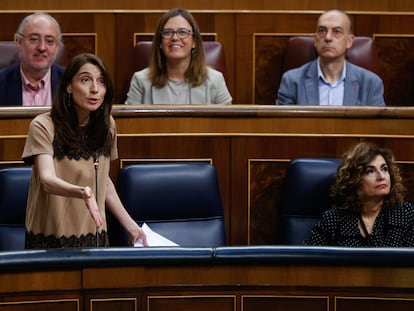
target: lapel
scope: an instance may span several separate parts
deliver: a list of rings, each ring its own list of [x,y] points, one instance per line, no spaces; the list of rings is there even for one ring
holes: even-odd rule
[[[51,67],[51,81],[52,97],[53,95],[57,89],[63,73],[63,67],[62,69],[58,66],[54,64]]]
[[[348,62],[346,62],[346,74],[344,86],[344,96],[343,105],[346,106],[352,106],[357,105],[359,90],[360,85],[355,75],[355,71],[353,65]]]
[[[16,105],[17,106],[21,106],[22,104],[22,81],[20,73],[20,63],[16,63],[11,75],[11,79],[9,79],[7,83],[9,92],[8,91],[9,96],[7,100],[8,104]]]
[[[306,103],[309,105],[318,105],[319,103],[319,95],[318,78],[317,63],[317,59],[310,64],[310,65],[306,73],[304,84],[305,89]]]

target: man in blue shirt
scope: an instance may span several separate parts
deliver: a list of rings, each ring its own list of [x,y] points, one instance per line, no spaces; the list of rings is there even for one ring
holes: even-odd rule
[[[283,105],[304,105],[369,106],[385,106],[383,95],[384,91],[383,83],[379,76],[372,72],[355,65],[345,60],[346,51],[352,46],[354,40],[351,19],[345,12],[338,9],[333,9],[325,12],[319,17],[314,38],[314,44],[318,54],[318,58],[300,67],[285,72],[281,81],[276,100],[276,104]]]

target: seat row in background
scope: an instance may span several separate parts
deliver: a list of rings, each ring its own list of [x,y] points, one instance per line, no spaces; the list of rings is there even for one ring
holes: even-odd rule
[[[288,70],[302,65],[316,58],[317,54],[314,45],[312,36],[296,36],[289,39],[285,52],[282,71],[284,72]],[[375,41],[369,37],[356,36],[352,47],[347,51],[346,58],[351,62],[379,74],[379,61]],[[203,41],[204,45],[207,65],[223,73],[224,77],[227,78],[228,74],[226,66],[225,50],[219,41]],[[148,66],[151,54],[152,45],[152,41],[138,41],[134,48],[134,63],[131,74],[136,71],[142,70]],[[16,43],[12,41],[0,41],[0,70],[5,67],[15,62],[19,61],[19,52]],[[75,57],[67,51],[63,44],[55,62],[60,65],[65,66],[70,58]],[[275,95],[277,91],[275,88]]]
[[[119,173],[117,184],[119,195],[126,209],[136,221],[147,223],[152,229],[181,246],[190,247],[215,247],[226,246],[225,220],[216,170],[214,166],[208,163],[164,163],[136,164],[124,167]],[[320,218],[322,212],[328,208],[330,203],[328,193],[339,163],[339,159],[320,159],[303,158],[292,160],[288,167],[283,191],[280,214],[281,245],[301,245],[312,227]],[[32,168],[27,167],[0,169],[0,251],[24,249],[24,225],[26,202]],[[112,246],[128,246],[128,238],[125,232],[113,218],[108,217],[108,229]]]
[[[150,228],[181,246],[216,247],[226,245],[226,238],[223,207],[218,183],[218,179],[215,167],[207,163],[159,163],[155,164],[139,164],[128,166],[120,170],[117,184],[119,191],[119,195],[126,209],[135,220],[146,223]],[[29,167],[0,169],[0,250],[24,250],[25,228],[25,212],[32,169]],[[128,246],[128,238],[126,233],[114,219],[108,215],[108,230],[112,246]]]

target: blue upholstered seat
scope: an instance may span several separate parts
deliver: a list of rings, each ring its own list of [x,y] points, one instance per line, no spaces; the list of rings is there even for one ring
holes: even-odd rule
[[[28,193],[31,175],[31,167],[22,167],[20,168],[9,168],[0,170],[0,251],[11,250],[20,250],[24,249],[25,239],[25,213]]]
[[[329,195],[329,190],[334,180],[335,174],[340,161],[339,159],[298,158],[291,161],[288,167],[282,192],[280,210],[280,230],[281,244],[288,245],[301,245],[308,236],[313,226],[320,218],[323,212],[330,207],[331,202]]]
[[[224,246],[226,242],[225,228],[223,210],[216,170],[213,166],[207,163],[190,163],[168,163],[140,164],[128,166],[120,170],[117,183],[119,195],[125,207],[132,217],[139,223],[144,222],[148,224],[153,231],[159,233],[181,246],[192,247],[207,247]],[[124,232],[120,237],[120,245],[127,245],[127,238]]]

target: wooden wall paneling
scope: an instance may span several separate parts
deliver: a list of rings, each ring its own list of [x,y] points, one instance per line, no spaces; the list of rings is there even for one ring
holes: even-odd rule
[[[205,311],[211,310],[222,311],[235,311],[235,297],[230,295],[219,295],[210,294],[206,295],[179,295],[181,296],[173,295],[169,296],[165,295],[147,295],[147,306],[146,310],[151,311],[160,311],[164,310],[179,311],[190,311],[194,310]]]
[[[95,49],[95,53],[103,60],[108,69],[111,74],[114,84],[115,90],[118,89],[117,81],[115,79],[115,68],[117,64],[118,59],[116,53],[117,38],[116,23],[116,15],[112,13],[104,13],[100,14],[95,14],[94,25],[95,30],[98,35],[97,45]]]
[[[62,39],[65,50],[66,64],[70,64],[69,63],[73,57],[81,53],[87,53],[98,54],[97,51],[98,41],[98,37],[97,33],[62,33]],[[106,64],[107,63],[112,64],[112,61],[109,62],[104,60]]]
[[[162,13],[121,13],[116,16],[117,41],[116,44],[116,58],[115,79],[117,87],[115,96],[114,103],[124,104],[132,76],[135,71],[134,62],[133,48],[139,39],[145,38],[145,40],[152,39],[152,35],[154,34],[158,21],[162,14]]]
[[[235,45],[236,30],[235,21],[235,15],[231,13],[216,14],[214,30],[217,34],[216,40],[220,42],[223,46],[225,54],[226,66],[226,83],[230,93],[233,98],[233,103],[236,103],[235,99],[236,95],[236,82],[235,69],[236,65],[235,60],[237,52]]]
[[[254,29],[257,23],[248,15],[237,15],[236,20],[236,36],[235,43],[236,41],[235,49],[237,52],[235,62],[237,64],[235,70],[235,85],[236,87],[233,102],[239,104],[252,103],[252,89],[253,81],[252,72],[253,64],[252,66],[253,58],[252,59],[253,51],[253,41],[252,43]],[[263,25],[267,23],[264,21]]]
[[[174,0],[146,0],[142,1],[126,0],[110,1],[90,0],[86,2],[81,0],[58,2],[51,2],[43,0],[5,0],[1,2],[0,10],[27,10],[31,11],[38,10],[121,10],[166,10],[178,6],[184,7],[190,9],[232,9],[234,0],[225,0],[205,2],[190,0],[179,1],[179,3]]]
[[[17,273],[16,271],[12,271],[0,274],[0,296],[7,293],[23,292],[27,292],[27,293],[39,291],[59,290],[63,291],[68,290],[77,290],[82,286],[81,271],[74,270],[56,271],[39,271],[29,272],[25,274]]]
[[[409,1],[397,1],[395,2],[387,0],[371,1],[346,0],[337,0],[337,6],[334,5],[334,7],[339,7],[346,10],[373,11],[409,11],[414,9],[413,3]],[[329,8],[333,6],[328,3],[325,3],[325,8]]]
[[[231,236],[233,245],[244,245],[253,242],[260,244],[266,239],[271,244],[277,242],[277,205],[275,204],[280,192],[276,192],[280,186],[280,170],[279,163],[291,158],[284,156],[283,138],[267,136],[263,137],[257,136],[253,137],[239,136],[232,138],[231,145],[232,156],[231,167],[232,176],[231,189],[231,217],[232,221]],[[265,165],[265,159],[270,159],[269,162],[273,160],[278,159],[276,163]],[[258,181],[257,175],[266,176],[266,181]],[[267,216],[268,224],[260,223]],[[259,159],[262,163],[254,163]]]
[[[329,297],[325,296],[315,296],[317,295],[310,296],[288,295],[284,296],[280,295],[246,295],[242,297],[242,310],[246,311],[267,310],[301,310],[314,311],[329,310]]]
[[[347,311],[345,310],[361,311],[373,309],[378,310],[391,310],[408,311],[413,310],[414,306],[414,299],[404,298],[394,297],[396,298],[388,297],[335,297],[335,310],[338,311]]]
[[[287,159],[248,159],[248,237],[248,243],[254,245],[279,244],[278,233],[280,221],[278,207],[279,203],[287,167],[290,161]]]
[[[21,160],[22,155],[26,137],[25,135],[15,137],[11,136],[0,137],[0,163],[6,165],[9,163],[11,164]]]
[[[254,75],[253,83],[254,83],[253,91],[254,103],[260,105],[270,105],[274,104],[277,97],[277,92],[283,72],[282,71],[284,55],[284,51],[286,47],[289,36],[277,37],[270,34],[255,34],[253,41],[253,53],[254,61],[253,65]]]
[[[65,49],[67,63],[69,63],[73,57],[81,53],[92,53],[100,56],[111,72],[114,62],[113,57],[111,57],[111,48],[113,51],[113,44],[110,39],[115,36],[113,23],[111,23],[112,18],[112,14],[84,13],[73,12],[65,13],[59,13],[51,12],[50,14],[57,19],[62,31],[62,38]],[[98,48],[101,43],[106,50]],[[105,23],[101,21],[105,19]],[[111,29],[108,33],[108,28]]]
[[[396,0],[392,1],[386,0],[369,1],[347,0],[323,0],[305,1],[298,0],[284,1],[264,0],[260,1],[240,0],[214,0],[209,2],[192,0],[181,0],[178,4],[176,0],[145,0],[141,1],[127,0],[110,1],[90,0],[85,2],[81,0],[67,1],[61,1],[29,0],[1,0],[0,10],[91,10],[166,10],[173,7],[179,6],[194,10],[324,10],[331,7],[339,7],[349,10],[401,11],[414,11],[414,2],[405,0]]]
[[[408,190],[406,194],[405,199],[409,201],[414,202],[414,190],[413,192],[414,186],[414,162],[412,161],[406,161],[408,162],[401,161],[397,161],[398,164],[400,168],[401,174],[403,179],[403,183],[407,190]]]
[[[380,64],[381,76],[384,82],[384,95],[387,105],[398,106],[414,106],[414,35],[400,35],[394,34],[390,35],[374,34],[375,41],[378,49]]]
[[[414,14],[408,12],[397,15],[391,14],[376,14],[376,12],[370,12],[366,14],[356,12],[351,15],[353,21],[354,31],[355,35],[373,37],[376,42],[380,64],[380,76],[383,80],[384,84],[384,96],[386,104],[392,106],[413,106],[413,101],[414,69],[413,36],[410,25],[414,22]]]
[[[21,21],[27,14],[23,13],[19,13],[15,12],[17,13],[1,14],[0,12],[1,16],[1,20],[2,26],[0,30],[0,41],[14,41],[15,34],[19,25]]]
[[[293,36],[307,36],[312,35],[309,33],[281,34],[275,34],[268,33],[260,34],[254,34],[254,40],[253,44],[254,48],[253,53],[254,61],[253,65],[254,77],[253,81],[254,85],[253,90],[254,104],[259,105],[274,105],[276,100],[281,78],[283,74],[283,66],[285,54],[285,51],[289,38]]]
[[[85,311],[110,311],[114,310],[121,311],[132,311],[141,310],[141,301],[140,297],[133,297],[131,294],[131,297],[122,297],[126,294],[119,295],[116,290],[111,293],[108,293],[104,296],[94,293],[94,294],[87,295],[86,301],[89,301],[89,303],[85,305]]]
[[[368,12],[371,14],[366,14],[358,12],[351,12],[349,14],[352,21],[352,26],[354,35],[359,36],[365,36],[372,37],[372,34],[376,33],[380,26],[383,16],[379,14],[375,14],[372,12]]]
[[[149,264],[138,263],[129,266],[115,265],[106,266],[101,263],[79,263],[78,271],[82,282],[77,284],[70,283],[64,287],[59,286],[62,280],[59,276],[68,271],[55,269],[41,273],[35,270],[15,272],[17,280],[33,280],[39,286],[15,288],[14,282],[1,284],[0,310],[40,310],[87,311],[126,310],[130,311],[151,310],[209,310],[213,309],[226,311],[277,310],[358,310],[412,310],[414,300],[413,289],[413,267],[400,267],[392,265],[372,267],[366,264],[360,266],[355,263],[347,264],[334,263],[325,265],[304,259],[299,261],[294,255],[290,264],[285,261],[268,262],[250,260],[239,265],[234,259],[229,263],[218,261],[214,264],[180,264],[175,261]],[[52,283],[50,275],[60,278],[58,282]],[[321,259],[326,261],[327,257],[321,252]],[[48,288],[53,283],[56,287]],[[120,253],[127,251],[121,248]],[[31,275],[36,275],[35,281]]]
[[[265,75],[278,67],[266,68],[266,72],[257,73],[256,70],[262,70],[266,64],[271,64],[271,66],[277,66],[280,53],[278,55],[278,45],[275,46],[267,40],[259,40],[256,42],[257,37],[261,39],[269,34],[273,34],[278,33],[284,37],[288,34],[297,33],[308,33],[314,29],[316,21],[315,14],[293,14],[289,13],[285,14],[275,13],[253,13],[249,14],[238,14],[236,22],[236,49],[237,53],[236,58],[236,84],[237,104],[269,104],[274,103],[277,85],[271,85],[281,79],[274,72],[270,77]],[[256,98],[254,92],[255,88],[259,90],[259,94],[260,102],[255,102]],[[257,74],[261,79],[268,79],[259,81],[255,80]],[[262,92],[271,98],[263,98]],[[257,86],[254,84],[263,84],[263,86]],[[259,68],[253,67],[259,64]],[[269,95],[273,89],[273,95]],[[259,56],[254,54],[259,52]],[[262,46],[257,44],[263,44]]]
[[[4,301],[0,302],[0,311],[18,311],[22,310],[29,311],[36,311],[40,310],[45,311],[52,311],[56,310],[65,311],[75,311],[84,310],[81,307],[81,302],[79,298],[71,299],[63,298],[59,298],[57,294],[55,298],[43,298],[36,296],[29,299],[25,300],[25,297],[19,297],[19,301]]]

